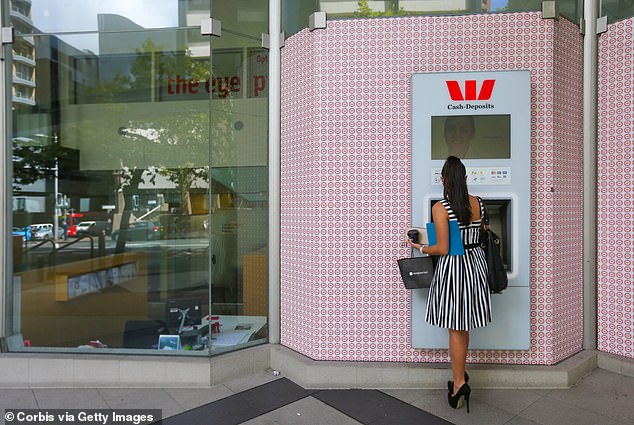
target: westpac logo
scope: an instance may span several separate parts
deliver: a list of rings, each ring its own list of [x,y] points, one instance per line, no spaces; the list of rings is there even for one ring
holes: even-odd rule
[[[490,99],[496,80],[483,80],[479,93],[477,90],[477,80],[464,80],[464,92],[462,89],[459,82],[454,80],[447,80],[446,83],[450,96],[453,101],[485,101]]]

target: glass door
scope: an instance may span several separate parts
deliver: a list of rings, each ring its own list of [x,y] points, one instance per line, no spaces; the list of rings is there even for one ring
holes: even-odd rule
[[[268,33],[268,1],[246,0],[238,2],[227,0],[213,0],[212,5],[212,16],[222,22],[222,36],[212,38],[212,69],[211,100],[212,134],[210,205],[210,234],[212,250],[212,313],[219,323],[212,335],[212,351],[218,353],[267,341],[268,289],[268,223],[268,50],[261,47],[262,33]]]
[[[16,34],[10,59],[11,97],[9,102],[12,149],[12,277],[7,312],[13,335],[9,338],[11,350],[118,351],[143,353],[207,355],[266,341],[266,310],[253,306],[262,301],[262,264],[266,267],[266,196],[266,152],[266,73],[262,75],[262,52],[253,36],[241,33],[239,26],[261,17],[256,8],[240,10],[227,2],[214,2],[214,8],[224,4],[235,25],[218,38],[201,35],[200,20],[211,15],[212,2],[196,0],[109,1],[11,0],[7,7]]]

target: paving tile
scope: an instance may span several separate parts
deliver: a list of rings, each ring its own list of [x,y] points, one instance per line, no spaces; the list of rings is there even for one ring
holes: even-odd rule
[[[377,403],[378,390],[372,390],[350,389],[352,390],[324,390],[312,395],[316,398],[327,404],[345,412],[348,415],[365,424],[370,423],[382,417],[382,413],[387,406],[383,403]],[[390,408],[394,408],[397,403],[390,403]]]
[[[427,412],[421,410],[413,406],[410,409],[406,408],[397,409],[393,411],[385,412],[385,415],[381,418],[373,422],[372,425],[392,425],[396,424],[403,425],[418,425],[422,423],[426,425],[452,425],[452,423],[446,420]]]
[[[419,399],[424,396],[425,392],[429,390],[415,389],[386,389],[381,391],[389,395],[407,403],[411,403]]]
[[[127,389],[110,388],[108,389],[99,389],[99,391],[106,402],[111,409],[161,409],[163,419],[185,411],[164,389],[149,388],[135,388]]]
[[[313,392],[304,389],[286,378],[282,378],[244,391],[201,406],[173,416],[163,420],[164,425],[188,423],[208,423],[212,417],[214,423],[229,425],[240,424],[306,397]]]
[[[164,389],[184,410],[192,409],[230,396],[235,393],[224,385],[217,385],[209,388],[177,388]]]
[[[244,422],[240,425],[281,425],[281,424],[271,419],[270,420],[267,413],[266,415],[260,416],[250,420]]]
[[[448,423],[442,419],[378,390],[369,390],[354,389],[350,390],[325,390],[317,392],[312,396],[341,411],[349,416],[362,423],[380,425],[425,423],[431,425],[444,425]]]
[[[576,405],[549,396],[540,399],[519,414],[523,418],[528,419],[539,424],[547,425],[558,424],[593,425],[620,425],[631,424],[631,421],[625,422],[612,418],[603,415]]]
[[[335,409],[312,397],[307,397],[293,403],[286,405],[267,414],[246,422],[242,425],[360,425],[361,423],[347,416],[343,413]]]
[[[77,389],[34,389],[33,392],[37,400],[37,403],[40,409],[109,409],[108,405],[98,390],[93,388]]]
[[[507,422],[515,416],[513,413],[498,408],[488,404],[476,398],[472,395],[470,401],[470,413],[467,413],[465,405],[459,409],[452,409],[447,402],[447,390],[427,390],[424,396],[412,403],[415,406],[448,421],[453,424],[464,424],[501,425]]]
[[[37,409],[38,407],[36,398],[32,389],[0,389],[0,412],[6,409]]]
[[[611,388],[615,386],[630,388],[634,392],[634,378],[622,375],[609,371],[601,369],[595,369],[591,374],[583,378],[576,386],[583,386],[587,385],[605,388]]]
[[[202,424],[210,424],[235,425],[240,424],[256,416],[260,416],[255,411],[254,407],[250,405],[244,398],[237,394],[197,408],[193,409],[168,417],[162,421],[162,425]]]
[[[516,416],[504,424],[507,425],[542,425],[525,418],[524,418],[520,416]]]
[[[509,390],[503,389],[497,390],[473,389],[471,397],[472,400],[478,400],[490,405],[511,413],[518,414],[542,397],[548,394],[550,390],[537,389],[535,390],[525,390],[521,389]]]
[[[629,387],[625,385],[620,385],[626,380],[620,379],[614,380],[612,386],[602,386],[596,385],[592,382],[582,382],[572,388],[565,390],[554,390],[548,395],[554,400],[560,400],[572,406],[576,406],[619,421],[627,423],[634,423],[634,410],[632,407],[634,404],[634,387]]]
[[[286,378],[282,378],[264,385],[253,388],[240,393],[239,394],[252,405],[263,410],[264,412],[273,410],[293,402],[310,395],[316,391],[310,390],[306,390]]]
[[[26,389],[0,389],[0,412],[7,408],[38,409],[70,408],[105,409],[161,409],[165,425],[178,425],[185,423],[268,425],[387,425],[430,424],[446,421],[453,424],[522,425],[555,425],[569,423],[577,425],[621,425],[634,423],[634,410],[630,406],[634,397],[634,379],[598,368],[572,388],[564,390],[494,390],[474,389],[471,398],[471,411],[468,415],[465,408],[454,410],[448,407],[445,390],[392,389],[388,390],[306,390],[286,378],[275,377],[266,371],[230,381],[225,384],[202,388],[141,389],[137,388],[104,388],[60,389],[48,388]],[[433,422],[419,420],[422,414],[428,414]],[[4,418],[0,414],[0,425],[4,425]]]

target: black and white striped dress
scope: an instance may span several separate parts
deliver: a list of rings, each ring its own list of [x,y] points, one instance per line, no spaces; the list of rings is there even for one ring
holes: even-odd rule
[[[487,281],[487,265],[484,251],[479,247],[465,249],[465,255],[445,255],[439,257],[434,276],[431,284],[427,303],[426,322],[434,326],[451,329],[467,331],[471,329],[486,326],[491,320],[491,307],[490,294]],[[478,242],[479,238],[481,220],[472,221],[469,225],[458,224],[464,245],[474,244]],[[447,199],[442,199],[442,203],[449,215],[449,220],[458,220]],[[481,218],[483,214],[482,203],[480,202]]]

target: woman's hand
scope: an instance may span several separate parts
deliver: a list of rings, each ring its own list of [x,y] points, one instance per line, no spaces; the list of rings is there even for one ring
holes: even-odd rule
[[[425,253],[420,249],[422,248],[427,246],[427,245],[415,243],[411,239],[407,239],[409,240],[407,241],[411,247],[417,250],[422,253]]]

